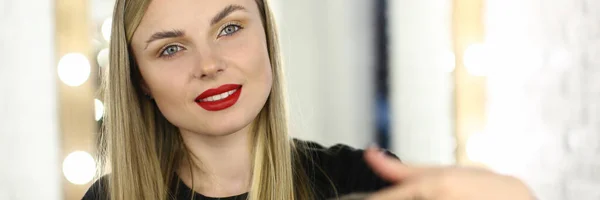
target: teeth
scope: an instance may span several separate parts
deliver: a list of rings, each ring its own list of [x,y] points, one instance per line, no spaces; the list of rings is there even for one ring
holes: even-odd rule
[[[233,90],[216,95],[211,96],[200,100],[201,102],[205,102],[216,101],[227,98],[229,96],[237,91],[237,89],[235,89]]]

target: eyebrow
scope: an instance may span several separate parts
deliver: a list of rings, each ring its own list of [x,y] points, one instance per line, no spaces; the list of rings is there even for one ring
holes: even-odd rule
[[[181,37],[185,35],[185,32],[182,30],[173,30],[169,31],[163,31],[154,33],[146,42],[146,45],[145,50],[151,42],[162,39],[171,38]],[[229,5],[223,9],[211,19],[210,24],[212,26],[218,23],[226,17],[235,11],[240,10],[246,10],[243,6],[239,5],[232,4],[230,5]]]
[[[243,6],[239,5],[231,4],[233,5],[229,5],[212,18],[211,22],[211,26],[216,24],[233,12],[239,10],[246,10]]]
[[[146,42],[146,45],[145,49],[148,47],[149,43],[160,39],[171,38],[181,37],[185,35],[185,32],[182,30],[173,30],[169,31],[163,31],[154,33]]]

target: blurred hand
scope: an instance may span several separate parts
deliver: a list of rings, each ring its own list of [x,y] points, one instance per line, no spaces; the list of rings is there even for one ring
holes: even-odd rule
[[[426,168],[410,167],[403,164],[397,159],[390,158],[375,148],[370,148],[365,153],[365,159],[377,174],[384,179],[395,184],[395,185],[375,193],[367,199],[372,200],[481,200],[532,200],[534,199],[526,185],[518,179],[493,173],[489,171],[482,169],[451,167],[436,167]]]

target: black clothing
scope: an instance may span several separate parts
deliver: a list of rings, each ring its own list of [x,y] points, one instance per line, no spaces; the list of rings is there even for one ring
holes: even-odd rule
[[[313,186],[313,190],[317,199],[327,199],[352,193],[373,192],[391,185],[374,174],[363,158],[364,151],[340,144],[327,148],[313,142],[294,140],[297,148],[306,153],[300,157],[307,175]],[[177,177],[172,182],[170,193],[174,194],[177,200],[190,200],[193,194],[195,200],[244,200],[248,197],[246,193],[231,197],[211,198],[194,192]],[[106,189],[105,178],[103,177],[94,183],[87,192],[82,200],[106,200],[107,192],[102,189]],[[388,152],[386,152],[389,156],[397,157]],[[333,189],[332,182],[335,186],[335,190]],[[179,185],[175,188],[173,185]]]

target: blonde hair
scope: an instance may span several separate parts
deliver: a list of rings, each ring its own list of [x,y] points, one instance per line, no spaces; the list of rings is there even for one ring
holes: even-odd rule
[[[99,147],[100,163],[106,171],[110,171],[106,185],[110,200],[154,199],[171,199],[173,194],[169,194],[169,187],[179,163],[187,154],[177,127],[171,124],[159,111],[154,102],[145,96],[141,89],[141,76],[129,47],[132,37],[150,2],[149,0],[117,0],[114,11],[110,47],[110,64],[104,73],[102,88],[102,94],[106,107]],[[287,111],[284,94],[283,72],[279,55],[278,36],[272,13],[266,0],[255,0],[260,10],[266,36],[273,76],[273,80],[270,96],[252,126],[252,150],[251,154],[253,158],[251,187],[248,197],[252,200],[276,200],[313,199],[313,193],[299,157],[300,154],[288,135]]]

